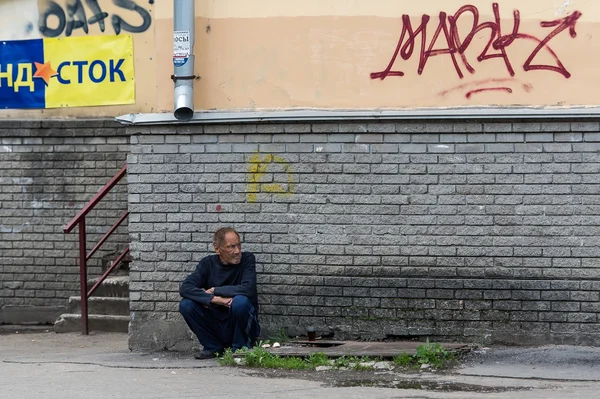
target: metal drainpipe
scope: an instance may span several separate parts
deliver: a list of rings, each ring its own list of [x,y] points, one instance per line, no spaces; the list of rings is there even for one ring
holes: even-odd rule
[[[194,74],[194,56],[195,18],[195,0],[174,0],[174,48],[173,52],[174,74],[171,78],[174,82],[174,115],[176,119],[183,121],[187,121],[191,120],[194,114],[194,81],[197,77]]]

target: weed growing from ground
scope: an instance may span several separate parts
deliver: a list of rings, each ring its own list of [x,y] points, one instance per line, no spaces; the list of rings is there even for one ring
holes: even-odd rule
[[[348,358],[345,356],[344,356],[334,359],[332,366],[335,368],[347,368],[350,366],[350,362]]]
[[[233,366],[237,365],[234,358],[231,348],[229,348],[225,350],[225,352],[218,359],[219,364],[222,366]]]
[[[224,353],[218,360],[220,365],[225,366],[237,366],[236,357],[241,359],[240,363],[246,367],[259,368],[281,369],[296,370],[313,369],[322,365],[329,365],[329,361],[326,355],[322,353],[314,353],[305,359],[298,357],[280,357],[279,355],[270,353],[267,349],[258,346],[250,350],[245,349],[237,351],[235,355],[232,353],[231,349],[227,349]]]
[[[430,343],[428,338],[425,343],[418,346],[415,354],[412,356],[406,353],[397,354],[393,359],[393,361],[396,366],[407,368],[418,368],[426,364],[438,369],[444,368],[446,366],[451,362],[456,359],[455,355],[445,349],[438,343]]]
[[[316,352],[311,354],[307,359],[306,357],[306,361],[311,367],[315,368],[321,366],[330,366],[330,362],[329,359],[326,354],[325,354],[321,352]]]
[[[277,354],[272,353],[261,346],[269,341],[261,341],[252,349],[245,348],[233,354],[231,349],[227,349],[218,360],[221,366],[232,366],[243,365],[247,367],[296,370],[314,369],[320,366],[328,366],[334,369],[373,370],[373,364],[384,359],[377,357],[342,356],[331,360],[324,352],[311,353],[307,358],[293,357],[281,357]],[[435,368],[440,369],[455,359],[454,355],[445,349],[438,343],[430,343],[428,339],[424,344],[418,345],[415,356],[403,353],[397,355],[393,358],[393,362],[397,367],[412,368],[418,368],[424,364],[428,364]],[[236,362],[236,358],[241,359]]]
[[[394,356],[393,361],[396,366],[405,367],[409,367],[413,365],[414,365],[414,360],[413,356],[410,355],[405,352]]]
[[[428,339],[427,339],[425,344],[419,345],[417,349],[416,353],[414,357],[420,365],[427,364],[431,365],[437,368],[442,368],[445,362],[451,360],[452,358],[451,354],[446,350],[438,343],[430,343]]]
[[[285,329],[280,329],[277,334],[271,337],[270,337],[269,341],[281,343],[280,344],[286,343],[291,341],[292,339],[287,333]]]

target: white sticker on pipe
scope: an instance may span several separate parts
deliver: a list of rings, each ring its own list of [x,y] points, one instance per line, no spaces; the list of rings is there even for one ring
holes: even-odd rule
[[[190,31],[174,31],[173,61],[175,66],[183,66],[187,61],[191,53],[191,46]]]

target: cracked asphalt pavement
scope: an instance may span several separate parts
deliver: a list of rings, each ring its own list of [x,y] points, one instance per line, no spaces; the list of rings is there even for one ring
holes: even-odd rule
[[[597,398],[600,387],[600,370],[594,367],[600,360],[600,348],[557,346],[537,348],[491,348],[476,351],[465,358],[460,368],[442,373],[428,372],[405,373],[394,371],[303,371],[255,370],[240,368],[220,367],[216,360],[196,361],[190,354],[170,352],[154,353],[131,353],[127,346],[127,334],[98,333],[89,335],[44,333],[19,334],[14,332],[0,336],[0,383],[2,397],[15,399],[43,397],[47,399],[90,398],[239,398],[406,398],[525,398],[532,399]]]

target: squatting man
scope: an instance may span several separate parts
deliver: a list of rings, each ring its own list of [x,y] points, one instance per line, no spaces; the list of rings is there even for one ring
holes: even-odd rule
[[[222,354],[225,348],[231,348],[234,352],[244,347],[251,348],[260,332],[258,320],[258,309],[256,283],[255,256],[249,252],[242,252],[239,234],[232,227],[225,227],[216,231],[213,238],[213,243],[215,254],[204,257],[193,272],[181,283],[180,294],[183,298],[180,304],[180,311],[189,327],[203,346],[203,351],[193,354],[198,359],[214,358],[218,352]]]

